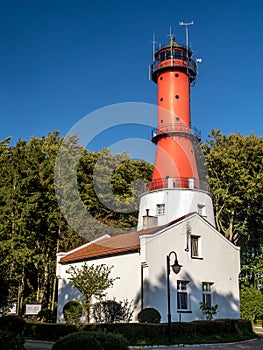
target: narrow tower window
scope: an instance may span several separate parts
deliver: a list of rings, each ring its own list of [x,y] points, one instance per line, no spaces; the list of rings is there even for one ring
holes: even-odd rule
[[[175,98],[178,99],[179,99],[179,95],[176,95]]]
[[[163,101],[163,98],[160,98],[160,101]]]

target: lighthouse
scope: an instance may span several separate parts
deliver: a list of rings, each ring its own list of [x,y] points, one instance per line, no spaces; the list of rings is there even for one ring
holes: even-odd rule
[[[190,91],[195,82],[197,74],[197,66],[192,56],[192,52],[188,46],[188,39],[186,46],[178,44],[175,40],[174,35],[170,34],[170,42],[157,50],[154,54],[154,61],[151,65],[150,72],[150,79],[157,84],[158,121],[156,130],[153,130],[152,141],[156,146],[156,151],[152,181],[147,184],[146,192],[141,196],[139,209],[138,230],[166,224],[195,211],[214,226],[215,226],[212,198],[207,181],[207,173],[200,145],[200,134],[197,129],[192,127],[190,109]]]

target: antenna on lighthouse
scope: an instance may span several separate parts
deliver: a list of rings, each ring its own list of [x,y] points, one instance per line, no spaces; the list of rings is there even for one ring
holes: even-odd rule
[[[186,48],[188,49],[189,36],[188,31],[188,27],[189,25],[193,25],[195,23],[192,21],[190,22],[179,22],[179,25],[184,26],[185,26],[186,34]]]
[[[170,42],[171,44],[174,39],[174,35],[173,30],[171,24],[170,26],[169,35],[168,35],[170,39]]]
[[[152,46],[152,60],[154,61],[155,57],[154,54],[155,56],[156,46],[154,46],[158,43],[155,41],[155,35],[153,32],[152,42],[151,40]]]

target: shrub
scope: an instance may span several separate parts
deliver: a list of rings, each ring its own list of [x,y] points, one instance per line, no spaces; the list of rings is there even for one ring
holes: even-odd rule
[[[67,335],[71,333],[77,332],[80,328],[84,326],[85,325],[77,324],[75,325],[69,324],[49,323],[37,322],[27,322],[25,331],[24,336],[29,339],[34,339],[50,341],[55,341],[62,337]]]
[[[134,311],[135,310],[131,308],[131,303],[129,303],[127,299],[122,302],[118,302],[115,300],[105,300],[94,304],[92,310],[93,310],[92,314],[94,318],[97,323],[107,323],[126,322],[130,322]]]
[[[92,332],[78,332],[70,334],[60,339],[53,345],[52,350],[70,350],[74,349],[91,350],[124,350],[128,350],[128,341],[122,336],[118,334],[113,334],[111,333],[91,331]]]
[[[140,311],[138,315],[138,321],[142,323],[160,323],[161,317],[159,311],[153,308],[145,308]]]
[[[45,309],[40,310],[37,315],[40,320],[44,322],[55,322],[56,318],[53,311],[47,308],[43,308]]]
[[[22,336],[18,335],[13,332],[5,330],[1,330],[0,333],[0,349],[3,350],[8,350],[13,349],[20,350],[24,350],[24,340]]]
[[[248,319],[255,322],[256,318],[258,317],[258,318],[262,316],[263,312],[263,296],[262,292],[253,286],[245,286],[241,288],[240,295],[240,309],[241,317],[245,319]]]
[[[82,317],[83,308],[81,304],[77,301],[75,300],[71,300],[64,306],[63,311],[64,317],[66,321],[66,323],[71,324],[75,324],[79,323],[80,319],[81,315]]]
[[[206,316],[207,321],[208,320],[212,320],[214,315],[218,312],[218,305],[210,305],[209,303],[205,303],[201,302],[200,304],[200,308],[204,316]]]
[[[0,318],[0,330],[4,330],[16,332],[18,334],[23,334],[26,324],[25,320],[17,316],[13,315],[12,316],[8,315],[9,316],[4,316]]]

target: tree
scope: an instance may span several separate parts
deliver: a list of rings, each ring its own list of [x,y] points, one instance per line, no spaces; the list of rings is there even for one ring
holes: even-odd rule
[[[248,136],[243,136],[238,133],[227,136],[221,134],[220,130],[212,130],[206,143],[203,147],[208,167],[209,177],[209,181],[214,203],[216,224],[219,231],[232,242],[241,246],[241,263],[242,267],[241,278],[249,283],[257,287],[260,285],[263,275],[263,268],[262,264],[263,258],[263,151],[263,138],[251,134]]]
[[[14,145],[10,145],[10,137],[0,142],[0,257],[0,288],[2,303],[18,301],[18,312],[22,313],[22,307],[25,302],[41,302],[44,308],[55,309],[56,285],[57,281],[55,272],[56,252],[61,251],[67,251],[97,237],[102,234],[115,232],[119,234],[129,230],[136,225],[137,211],[135,206],[134,212],[123,213],[111,208],[110,192],[104,191],[103,175],[107,173],[109,186],[117,199],[117,203],[132,203],[137,194],[137,187],[131,186],[136,179],[150,180],[152,170],[152,166],[142,161],[132,160],[126,155],[120,155],[113,156],[109,150],[91,153],[78,144],[78,136],[70,136],[69,149],[57,130],[46,135],[39,138],[33,137],[28,141],[20,140]],[[56,180],[66,201],[65,210],[71,213],[71,218],[76,221],[76,230],[67,222],[58,202],[59,197],[55,187],[55,164],[57,164]],[[106,203],[102,203],[95,192],[93,171],[100,158],[99,166],[102,171],[97,180]],[[79,220],[79,207],[75,204],[80,196],[84,210],[90,212],[91,217],[84,220]],[[72,189],[72,180],[75,175],[70,166],[78,153],[82,154],[76,164],[77,172],[77,186]],[[59,166],[66,168],[63,179]],[[63,155],[58,163],[58,152]],[[117,166],[112,169],[112,163]]]
[[[41,138],[32,137],[29,142],[19,140],[15,146],[9,146],[9,140],[5,140],[0,143],[0,202],[1,206],[0,219],[1,260],[0,267],[8,277],[8,289],[7,302],[18,300],[18,313],[21,313],[23,304],[27,299],[54,308],[56,284],[55,268],[56,252],[62,249],[69,249],[85,241],[76,234],[72,234],[72,230],[67,225],[65,220],[61,215],[55,194],[53,170],[57,152],[60,146],[61,139],[57,131]]]
[[[80,268],[71,266],[67,271],[70,275],[69,281],[72,286],[76,288],[82,293],[83,297],[83,305],[85,313],[85,323],[89,323],[90,319],[91,297],[102,298],[106,295],[105,291],[113,285],[113,282],[118,278],[111,278],[110,274],[113,267],[109,267],[104,264],[98,265],[93,264],[90,266],[86,263]]]
[[[258,289],[251,285],[249,286],[245,286],[241,288],[240,297],[240,309],[241,317],[245,319],[248,319],[254,322],[256,319],[263,316],[263,296],[262,292],[258,290]]]

